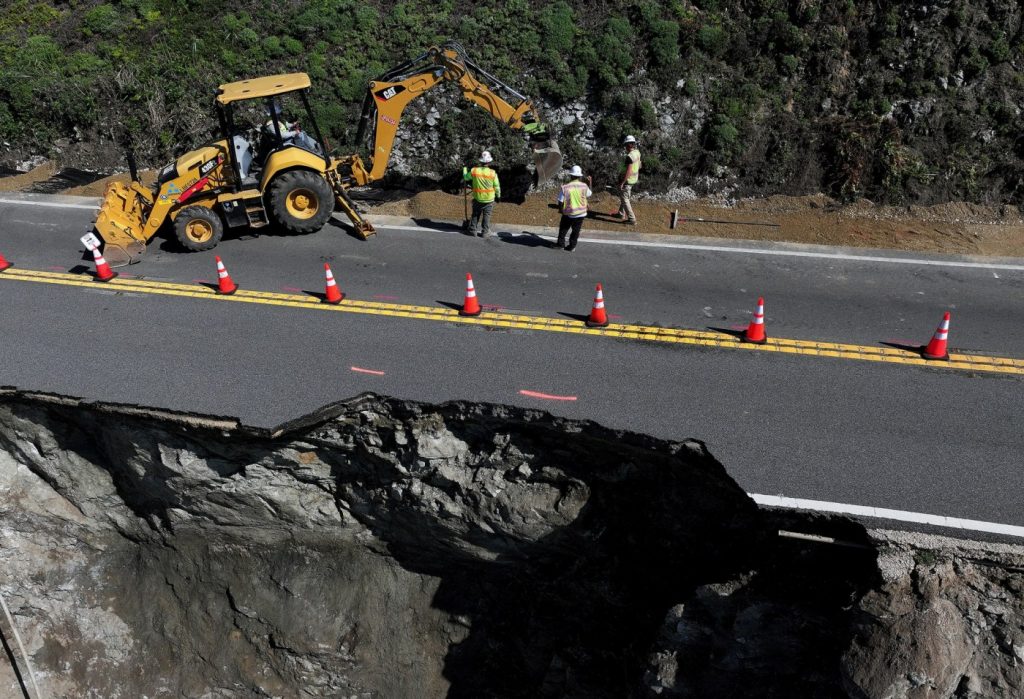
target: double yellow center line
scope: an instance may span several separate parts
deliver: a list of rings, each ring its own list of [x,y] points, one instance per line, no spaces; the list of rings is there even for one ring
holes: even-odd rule
[[[181,284],[120,277],[102,285],[83,275],[27,270],[14,267],[0,274],[0,280],[20,281],[148,294],[305,309],[310,310],[438,321],[488,327],[590,335],[675,344],[880,362],[999,374],[1024,375],[1024,359],[952,353],[949,361],[929,361],[910,351],[894,348],[774,338],[762,345],[745,343],[734,337],[714,332],[624,324],[611,324],[604,328],[588,328],[580,322],[568,319],[537,317],[498,312],[486,312],[476,317],[462,317],[454,309],[345,299],[340,305],[323,304],[319,299],[307,295],[241,290],[230,296],[218,295],[213,289],[195,284]]]

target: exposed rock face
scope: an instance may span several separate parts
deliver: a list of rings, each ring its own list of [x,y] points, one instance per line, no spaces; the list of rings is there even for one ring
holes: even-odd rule
[[[516,408],[458,403],[429,406],[363,396],[269,433],[217,420],[7,393],[0,396],[0,588],[27,648],[36,679],[49,697],[293,697],[403,697],[844,696],[844,680],[854,696],[882,696],[911,682],[936,692],[905,696],[992,696],[992,690],[1018,686],[1022,644],[1019,576],[1002,571],[1019,593],[972,617],[963,611],[981,598],[999,600],[992,578],[927,573],[912,560],[880,570],[862,528],[849,522],[779,518],[759,511],[698,441],[666,442]],[[831,547],[777,538],[778,527],[812,526],[861,543],[862,548]],[[6,624],[0,621],[6,655],[0,662],[0,696],[24,696],[10,661],[23,661]],[[893,634],[918,633],[915,646],[899,645]],[[906,561],[907,549],[890,543],[892,560]],[[907,610],[894,624],[892,609]]]
[[[889,697],[896,699],[1010,697],[1024,695],[1024,570],[1019,548],[995,547],[1001,551],[964,544],[957,546],[946,544],[940,552],[918,550],[912,558],[910,570],[863,597],[855,622],[855,636],[842,661],[844,683],[851,698]],[[898,546],[887,555],[898,555],[902,547]]]
[[[527,411],[457,404],[435,408],[365,398],[285,430],[277,437],[239,427],[162,421],[118,411],[10,398],[0,408],[0,470],[4,475],[3,588],[27,634],[35,664],[53,696],[79,696],[86,687],[105,697],[135,697],[167,689],[180,696],[310,695],[449,696],[620,696],[630,684],[638,686],[650,641],[676,592],[747,568],[764,532],[757,509],[698,442],[671,444]]]

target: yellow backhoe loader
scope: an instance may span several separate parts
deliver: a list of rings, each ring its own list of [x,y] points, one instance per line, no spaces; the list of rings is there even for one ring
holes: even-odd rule
[[[176,238],[187,251],[209,250],[218,244],[225,228],[275,226],[291,233],[310,233],[323,227],[337,208],[345,213],[364,240],[376,231],[362,216],[346,190],[379,180],[384,175],[403,111],[410,102],[441,82],[456,82],[464,97],[512,128],[524,131],[534,154],[537,181],[544,181],[558,172],[563,161],[558,147],[531,101],[472,63],[457,43],[445,43],[392,70],[370,84],[359,127],[357,142],[361,143],[368,124],[373,119],[373,151],[367,163],[358,155],[331,157],[308,104],[309,78],[303,73],[270,76],[220,85],[214,100],[219,123],[218,140],[183,155],[160,170],[153,188],[142,185],[132,165],[132,182],[110,184],[94,226],[104,245],[104,256],[111,265],[120,266],[138,261],[148,243],[168,220],[172,221]],[[302,114],[306,130],[284,118],[289,100],[293,112]],[[254,113],[268,120],[261,126]]]

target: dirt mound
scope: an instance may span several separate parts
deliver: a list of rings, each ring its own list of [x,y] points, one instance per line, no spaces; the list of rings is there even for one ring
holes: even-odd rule
[[[59,169],[57,164],[52,162],[46,162],[25,173],[8,176],[0,178],[0,192],[14,192],[29,191],[35,184],[46,181],[55,175]]]
[[[45,180],[35,182],[27,191],[37,193],[52,194],[63,193],[72,188],[83,187],[96,182],[104,177],[103,173],[75,168],[62,168],[51,177]]]
[[[115,181],[128,183],[131,177],[126,173],[119,173],[102,178],[90,183],[70,188],[60,193],[64,194],[80,196],[103,196],[108,184]],[[144,170],[139,173],[140,178],[144,185],[150,186],[155,182],[158,171],[154,170]]]

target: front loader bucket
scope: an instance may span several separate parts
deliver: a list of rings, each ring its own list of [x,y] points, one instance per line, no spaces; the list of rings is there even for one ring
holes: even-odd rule
[[[555,177],[562,170],[563,156],[556,141],[549,140],[534,145],[533,149],[536,179],[534,183],[538,185]]]
[[[104,243],[103,255],[106,261],[112,266],[124,266],[138,261],[146,247],[144,232],[145,218],[151,203],[140,191],[133,186],[115,181],[108,186],[94,226],[97,233]]]

